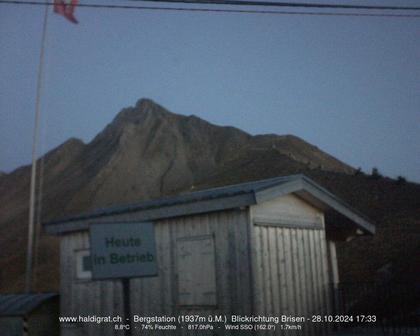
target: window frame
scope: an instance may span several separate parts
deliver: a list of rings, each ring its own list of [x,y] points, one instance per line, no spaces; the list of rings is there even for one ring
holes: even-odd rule
[[[76,249],[75,251],[74,249],[75,265],[75,276],[76,280],[91,280],[92,278],[92,270],[88,270],[84,269],[84,259],[85,257],[89,257],[91,256],[90,249]]]

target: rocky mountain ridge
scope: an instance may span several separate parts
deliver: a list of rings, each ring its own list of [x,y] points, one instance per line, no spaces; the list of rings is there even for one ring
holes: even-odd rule
[[[106,128],[87,144],[77,139],[72,138],[43,156],[43,195],[41,204],[43,221],[113,205],[135,202],[195,189],[296,173],[304,173],[316,179],[362,210],[378,207],[378,213],[384,214],[382,189],[384,181],[374,181],[376,187],[369,186],[369,179],[362,183],[353,168],[297,137],[290,135],[261,135],[253,136],[233,127],[224,127],[213,125],[195,116],[184,116],[172,113],[149,99],[142,99],[134,106],[123,109]],[[27,225],[30,166],[25,166],[0,177],[0,243],[3,248],[0,254],[0,290],[20,291],[23,285],[24,263]],[[56,238],[42,236],[38,259],[37,290],[52,290],[57,288],[58,278],[58,248]],[[415,195],[420,195],[418,186],[408,183],[399,189],[399,195],[407,195],[407,202],[399,202],[398,206],[412,219],[416,213]],[[376,196],[362,198],[371,190],[376,190]],[[352,190],[354,182],[357,186],[357,192]],[[371,268],[378,267],[379,260]],[[393,194],[398,192],[391,188]]]

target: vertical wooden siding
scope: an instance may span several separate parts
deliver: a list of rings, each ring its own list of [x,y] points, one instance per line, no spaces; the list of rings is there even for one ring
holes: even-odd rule
[[[254,293],[255,313],[267,316],[277,316],[286,315],[310,317],[315,314],[325,314],[330,311],[329,278],[325,231],[322,212],[308,205],[291,195],[287,195],[276,200],[252,207],[251,212],[251,221],[253,248],[252,260],[255,274]],[[323,335],[327,333],[323,326],[310,323],[304,323],[301,330],[282,330],[278,327],[275,332],[262,332],[259,334],[282,335]],[[298,227],[301,220],[307,227],[312,220],[314,224],[313,228]],[[264,218],[264,222],[258,222],[258,218]],[[288,219],[292,224],[286,224]],[[285,223],[280,220],[286,218]],[[288,323],[294,325],[297,323]]]
[[[239,209],[220,212],[155,221],[155,230],[158,268],[160,273],[157,277],[139,278],[130,280],[131,294],[131,313],[141,316],[159,316],[163,315],[176,316],[180,314],[251,314],[251,304],[252,300],[250,266],[248,250],[248,211]],[[64,236],[61,242],[61,288],[62,292],[61,315],[65,316],[92,315],[123,315],[122,290],[120,281],[80,281],[76,279],[74,254],[74,250],[89,248],[89,240],[88,231]],[[182,307],[177,304],[177,285],[176,244],[177,239],[181,238],[213,234],[216,254],[215,259],[217,298],[217,306],[205,307]],[[81,327],[86,335],[114,335],[114,331],[108,326],[98,326],[87,324]],[[105,219],[107,222],[136,221],[135,217],[128,214]],[[197,334],[197,330],[189,332],[184,329],[179,330],[178,334]],[[223,330],[218,331],[213,330],[210,334],[227,335]],[[141,335],[141,330],[134,330],[132,335]],[[100,219],[96,222],[105,222]],[[201,331],[200,335],[207,334]],[[152,334],[158,334],[155,330]]]
[[[91,315],[104,316],[114,316],[118,315],[123,316],[122,293],[121,281],[115,280],[99,281],[77,280],[75,255],[74,251],[89,248],[89,237],[87,232],[80,232],[62,237],[61,242],[61,252],[60,267],[61,271],[60,286],[61,299],[60,316],[87,316]],[[61,324],[62,335],[102,335],[106,336],[115,334],[113,328],[106,324],[81,323],[77,325],[71,325]]]

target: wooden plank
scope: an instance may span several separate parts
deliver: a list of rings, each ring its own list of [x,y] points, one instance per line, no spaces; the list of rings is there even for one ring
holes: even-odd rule
[[[325,315],[327,314],[327,304],[325,294],[325,276],[324,261],[322,249],[323,249],[323,241],[321,231],[316,232],[317,240],[317,245],[318,267],[319,285],[318,289],[320,297],[320,314]],[[327,323],[322,323],[321,326],[322,327],[321,334],[326,336],[327,330],[326,331]]]
[[[290,229],[281,228],[276,229],[277,258],[278,256],[278,271],[280,291],[280,312],[278,316],[285,315],[289,314],[290,306],[290,298],[288,278],[290,274],[288,267],[286,247],[286,238],[285,240],[286,232]],[[283,330],[279,328],[276,328],[275,335],[287,335],[287,331]]]
[[[322,223],[316,218],[305,218],[301,216],[295,216],[287,215],[275,216],[259,215],[254,217],[254,221],[256,225],[278,227],[292,228],[307,229],[311,229],[318,230],[323,229]]]
[[[229,314],[231,311],[231,304],[224,306],[225,302],[229,300],[229,294],[225,292],[231,287],[227,282],[228,275],[226,273],[229,264],[228,256],[224,254],[228,251],[227,243],[228,245],[227,235],[229,222],[226,218],[227,213],[212,213],[207,215],[206,220],[209,226],[207,232],[213,235],[216,243],[217,243],[215,252],[216,270],[215,278],[216,280],[217,306],[211,307],[206,311],[201,312],[204,314]]]
[[[150,306],[149,313],[155,315],[163,312],[162,307],[163,298],[165,294],[165,292],[161,285],[162,283],[161,279],[162,277],[161,267],[162,257],[161,253],[159,253],[158,246],[163,246],[161,241],[163,236],[162,229],[162,224],[161,226],[157,220],[154,224],[156,244],[157,244],[157,257],[158,275],[153,277],[142,278],[142,280],[145,280],[145,285],[147,289],[147,294]]]
[[[143,308],[145,305],[145,298],[142,291],[142,279],[132,279],[130,282],[130,290],[132,298],[136,298],[131,301],[131,311],[139,315],[143,315]],[[124,314],[124,297],[122,281],[120,280],[116,280],[119,284],[121,291],[119,297],[119,308],[121,312],[121,316],[125,315]]]
[[[238,302],[240,306],[237,310],[238,313],[244,315],[252,315],[252,292],[251,288],[252,284],[250,277],[251,277],[251,268],[250,261],[248,229],[249,224],[248,219],[248,210],[241,210],[238,216],[235,216],[235,222],[237,246],[236,252],[237,254],[237,260],[238,268],[236,282]]]
[[[274,307],[273,316],[279,316],[283,313],[282,309],[283,299],[282,286],[282,282],[281,265],[282,267],[281,254],[280,250],[283,247],[279,243],[279,235],[281,232],[282,228],[272,228],[269,235],[270,239],[270,250],[272,254],[274,254],[272,262],[272,271],[273,281],[275,285],[273,289]],[[278,335],[282,333],[280,329],[273,334]]]
[[[321,313],[322,298],[320,290],[320,271],[319,248],[318,243],[317,232],[313,231],[311,233],[310,240],[312,260],[312,268],[313,290],[313,309],[312,314],[317,315]],[[320,334],[319,330],[322,329],[319,325],[315,325],[316,335]]]
[[[273,314],[273,303],[272,299],[273,293],[273,286],[271,274],[271,269],[269,243],[269,227],[263,227],[262,230],[263,260],[264,270],[264,278],[265,306],[265,315],[267,316]]]
[[[150,308],[150,313],[154,315],[163,312],[163,307],[162,303],[164,299],[164,290],[162,287],[162,281],[165,279],[162,275],[162,255],[161,250],[163,233],[162,230],[162,225],[160,225],[158,221],[154,222],[155,237],[156,245],[157,260],[157,265],[158,273],[156,277],[144,278],[146,281],[146,285],[149,289],[147,295],[149,296]]]
[[[113,304],[115,299],[114,292],[114,283],[113,279],[108,281],[107,280],[105,284],[106,288],[106,296],[107,294],[106,301],[106,305],[105,314],[108,315],[115,316],[114,309],[114,304]],[[107,325],[105,328],[107,332],[106,336],[113,336],[114,334],[113,326]]]
[[[236,301],[236,305],[231,313],[246,315],[251,313],[250,304],[249,306],[250,292],[249,288],[250,286],[249,276],[250,270],[247,249],[248,248],[247,233],[247,217],[244,210],[236,211],[231,225],[234,227],[235,237],[234,235],[235,243],[236,272],[234,276],[236,295],[235,293]]]
[[[216,250],[217,252],[215,257],[217,262],[216,275],[218,298],[217,304],[221,307],[223,314],[229,314],[231,311],[230,292],[232,285],[229,272],[230,270],[228,251],[228,240],[229,212],[220,212],[213,214],[209,214],[212,231],[215,235]]]
[[[267,292],[267,262],[265,254],[265,245],[266,237],[264,227],[260,226],[256,226],[254,221],[254,230],[256,231],[257,251],[258,255],[259,273],[259,278],[260,280],[258,289],[260,298],[259,305],[259,314],[266,316],[267,314],[267,299],[269,294]],[[262,335],[262,331],[258,331],[254,333],[257,335]]]
[[[261,243],[262,239],[261,234],[261,227],[253,226],[253,229],[255,233],[255,238],[254,242],[255,250],[255,265],[256,265],[254,273],[255,275],[256,286],[254,288],[255,312],[257,314],[265,314],[265,306],[264,308],[265,298],[263,289],[264,283],[264,273],[262,253],[261,252],[262,248]]]
[[[267,244],[267,228],[261,227],[259,228],[260,234],[260,253],[262,268],[262,276],[263,280],[262,284],[263,298],[263,313],[266,317],[269,313],[271,308],[270,305],[270,285],[271,287],[270,281],[268,257]]]
[[[325,231],[321,231],[320,233],[323,244],[321,246],[323,264],[324,284],[324,291],[325,309],[327,314],[332,314],[331,306],[330,287],[329,289],[330,283],[330,276],[328,266],[328,262],[326,238]],[[326,324],[324,329],[326,334],[330,334],[332,331],[332,324]]]
[[[323,293],[323,286],[324,282],[323,277],[322,253],[321,246],[322,242],[320,238],[320,233],[316,231],[315,236],[315,240],[314,242],[315,246],[315,250],[317,261],[317,281],[318,307],[319,311],[317,312],[320,314],[325,314],[325,303]]]
[[[308,233],[308,241],[310,257],[310,272],[311,294],[311,303],[310,312],[311,314],[315,314],[317,310],[317,301],[318,301],[316,293],[317,288],[316,277],[317,268],[316,267],[316,258],[314,242],[314,232],[310,231]]]
[[[179,308],[179,303],[181,302],[180,295],[180,290],[179,286],[180,280],[180,269],[178,253],[179,253],[177,245],[177,241],[179,238],[187,236],[188,234],[186,231],[186,227],[185,222],[184,222],[182,217],[181,217],[174,220],[175,233],[175,260],[177,276],[177,298],[176,303]]]
[[[167,220],[158,222],[158,224],[160,231],[159,258],[159,262],[158,266],[160,267],[159,277],[161,282],[160,283],[160,290],[162,291],[161,300],[161,311],[168,315],[172,315],[172,307],[173,303],[171,290],[172,291],[171,281],[173,269],[171,269],[171,251],[170,253],[171,245],[171,238],[168,221]]]
[[[76,248],[81,248],[81,246],[76,244],[79,238],[80,234],[79,232],[78,234],[71,237],[69,244],[69,250],[68,252],[71,256],[70,264],[71,269],[71,273],[70,275],[72,284],[71,313],[72,316],[76,316],[78,313],[80,297],[80,286],[77,280],[76,275],[75,262],[76,264],[74,252]],[[91,301],[91,297],[88,297],[88,305]]]
[[[299,226],[303,224],[315,224],[320,223],[319,215],[320,211],[316,208],[292,194],[289,194],[251,207],[254,209],[254,222],[262,222],[267,221],[270,223],[280,223],[284,222],[293,224],[293,226]]]
[[[312,234],[311,230],[303,230],[303,242],[305,258],[305,272],[306,294],[307,301],[306,308],[306,317],[310,319],[312,315],[313,299],[313,291],[312,268],[312,260],[313,256],[310,247],[310,235]],[[310,323],[305,325],[308,331],[308,335],[314,335],[314,330],[313,325],[314,324]]]
[[[286,313],[291,315],[295,313],[296,307],[296,300],[294,290],[294,274],[293,267],[292,248],[292,244],[291,229],[283,229],[284,235],[284,248],[286,275],[287,276],[286,283],[286,291],[288,300],[287,301],[287,308]]]
[[[60,242],[60,293],[62,294],[60,300],[60,314],[64,316],[70,316],[72,311],[72,280],[71,273],[72,275],[71,258],[72,254],[69,253],[70,249],[69,244],[71,236],[64,236]]]
[[[98,308],[99,316],[105,316],[108,314],[107,309],[108,302],[109,298],[109,294],[107,291],[107,282],[109,281],[98,281],[97,288],[98,286],[98,290],[100,297],[100,304]],[[109,330],[109,326],[108,326],[103,323],[101,323],[98,327],[97,325],[94,331],[94,334],[97,334],[99,330],[101,335],[107,336],[108,334],[107,330]]]
[[[255,242],[256,238],[255,237],[255,233],[253,219],[253,208],[249,207],[246,214],[247,220],[246,224],[247,236],[247,251],[249,263],[249,270],[250,292],[250,314],[257,314],[257,302],[256,291],[258,286],[256,273],[257,271],[257,256]]]
[[[307,298],[307,306],[306,304],[308,317],[311,315],[313,302],[312,301],[312,274],[311,272],[312,256],[310,248],[310,239],[311,231],[309,230],[304,230],[303,233],[303,242],[305,258],[305,278]]]
[[[92,304],[93,308],[89,313],[91,314],[95,314],[99,316],[101,316],[102,297],[101,286],[101,281],[92,281],[90,285],[90,291],[93,292],[93,300]],[[97,326],[94,324],[90,324],[89,322],[89,334],[93,336],[96,334],[95,329]],[[87,286],[83,285],[82,286],[85,292],[88,296],[87,291]],[[81,301],[78,303],[82,304]],[[101,334],[101,331],[98,333]]]
[[[278,274],[280,290],[279,312],[277,316],[284,314],[288,314],[288,308],[289,310],[288,301],[288,296],[289,294],[287,288],[287,277],[286,258],[284,248],[285,243],[284,242],[284,235],[285,235],[284,231],[288,229],[280,228],[276,230],[276,246],[277,250]],[[284,331],[277,327],[276,331],[276,335],[285,335],[286,330]]]
[[[226,258],[228,270],[227,269],[228,274],[227,278],[229,282],[230,294],[230,302],[229,307],[228,314],[235,314],[243,309],[241,306],[244,300],[243,295],[246,295],[246,293],[240,293],[238,286],[238,280],[239,282],[238,276],[240,268],[239,243],[238,239],[239,235],[238,228],[236,224],[238,219],[241,213],[239,210],[230,210],[229,213],[228,219],[226,223],[227,237],[228,235],[226,250],[227,253]]]
[[[171,223],[170,222],[170,227],[172,234],[172,238],[173,246],[172,248],[173,256],[174,278],[173,287],[175,303],[174,307],[175,315],[181,314],[181,309],[178,304],[179,300],[178,280],[179,282],[178,275],[177,250],[177,238],[183,236],[183,231],[181,231],[182,227],[182,223],[180,222],[180,218],[170,219]],[[181,332],[180,330],[180,334],[182,334]]]
[[[307,305],[306,290],[305,267],[305,256],[303,242],[303,229],[296,229],[297,252],[298,274],[299,292],[298,294],[300,299],[301,307],[298,313],[299,316],[305,316],[306,318],[307,312]],[[307,335],[307,329],[305,325],[302,330],[302,335]]]
[[[321,231],[320,233],[322,242],[321,248],[322,252],[323,267],[324,281],[324,293],[326,302],[327,312],[328,314],[332,314],[331,305],[331,300],[330,291],[329,287],[330,283],[328,264],[327,247],[325,231]]]
[[[321,269],[320,267],[318,238],[317,238],[319,231],[308,231],[308,240],[307,244],[309,251],[310,256],[309,263],[309,270],[310,296],[310,315],[316,315],[320,313],[320,308],[322,304],[322,298],[320,276]],[[311,335],[320,335],[323,328],[322,324],[312,324],[310,329]]]
[[[72,284],[71,293],[71,315],[73,316],[78,314],[79,305],[80,299],[80,291],[77,282],[75,282],[76,278],[75,259],[74,250],[80,248],[81,248],[81,246],[77,244],[80,234],[78,234],[70,239],[69,244],[69,250],[68,252],[71,256],[69,261],[70,263],[70,268],[71,272],[70,275]],[[87,302],[90,303],[91,300]]]
[[[334,285],[338,285],[339,283],[339,275],[337,257],[336,250],[336,246],[334,242],[332,241],[328,241],[329,255],[329,263],[331,271],[332,278],[331,279]]]
[[[122,296],[122,289],[121,282],[118,280],[113,280],[113,299],[114,297],[113,304],[113,311],[115,316],[118,315],[123,316]],[[136,301],[140,298],[136,297]]]
[[[238,245],[237,247],[238,242],[237,237],[238,233],[235,224],[236,223],[235,218],[240,214],[237,212],[231,211],[226,214],[227,240],[227,255],[226,255],[228,267],[226,271],[227,275],[227,279],[229,286],[229,314],[239,311],[241,305],[239,301],[240,299],[240,294],[238,291],[238,280],[239,266]]]
[[[312,241],[313,257],[314,262],[313,264],[314,270],[313,274],[314,280],[314,310],[313,315],[317,315],[322,313],[322,304],[321,279],[320,275],[321,269],[320,257],[318,239],[318,232],[312,232],[311,243]],[[316,335],[323,335],[323,324],[315,324]]]
[[[291,260],[293,272],[293,277],[292,290],[294,294],[295,304],[293,313],[297,316],[301,313],[302,305],[300,296],[301,288],[300,290],[299,275],[298,250],[297,229],[290,229],[291,233]]]
[[[246,246],[246,241],[243,234],[243,228],[246,227],[246,220],[241,226],[240,222],[244,219],[242,211],[236,211],[234,215],[230,224],[233,233],[232,238],[235,242],[234,256],[232,256],[236,271],[232,276],[234,291],[235,292],[234,299],[234,305],[232,308],[232,313],[243,314],[246,309],[245,307],[247,303],[247,295],[248,291],[246,290],[247,282],[246,278],[240,279],[245,274],[243,271],[246,264],[242,266],[243,260],[244,247]]]
[[[271,284],[271,306],[270,315],[276,316],[280,316],[280,290],[279,267],[277,243],[277,228],[267,227],[268,237],[268,245],[269,261],[269,265]]]
[[[176,254],[176,229],[174,225],[168,221],[167,223],[169,231],[170,249],[170,269],[171,267],[170,281],[171,303],[172,301],[171,310],[171,315],[176,316],[179,312],[177,304],[177,277]],[[182,335],[179,327],[176,332],[176,335]]]

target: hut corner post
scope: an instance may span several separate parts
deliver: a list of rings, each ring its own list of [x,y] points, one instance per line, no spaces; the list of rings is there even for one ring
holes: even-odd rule
[[[339,274],[337,256],[336,249],[336,245],[334,241],[328,241],[328,251],[329,267],[330,277],[331,283],[329,287],[332,292],[331,295],[333,314],[340,314],[342,313],[340,305],[340,299],[338,291],[339,291]]]

